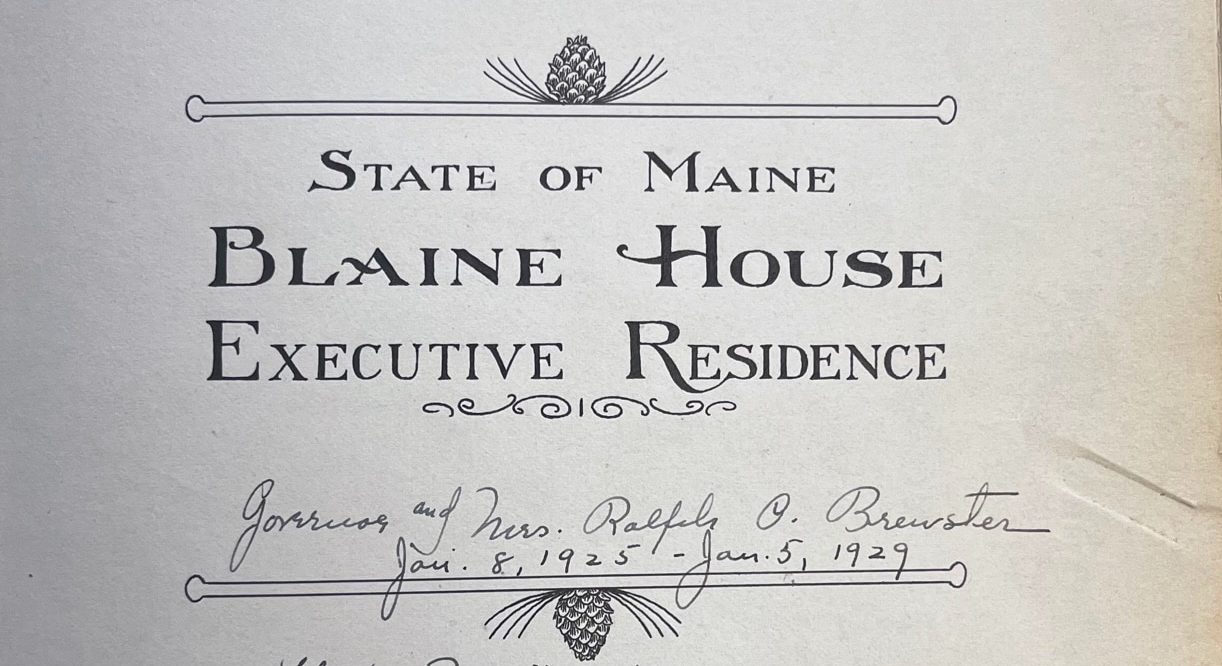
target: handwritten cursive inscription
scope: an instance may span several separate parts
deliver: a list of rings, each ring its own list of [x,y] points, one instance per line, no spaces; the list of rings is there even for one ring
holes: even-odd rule
[[[881,499],[881,491],[875,486],[861,486],[853,488],[839,496],[826,511],[826,520],[830,523],[840,523],[849,534],[871,528],[878,528],[886,531],[915,529],[928,531],[937,529],[947,531],[964,528],[1015,533],[1046,533],[1051,531],[1046,528],[1015,527],[1009,517],[996,517],[984,513],[986,500],[996,497],[1016,497],[1020,493],[1011,491],[990,491],[987,481],[975,492],[964,495],[972,501],[966,513],[961,516],[951,511],[940,515],[917,517],[901,514],[896,515],[876,508]]]
[[[248,496],[242,511],[242,518],[248,523],[239,536],[231,553],[229,570],[234,573],[240,568],[251,548],[258,533],[282,532],[287,529],[312,531],[349,530],[361,531],[374,528],[379,535],[389,526],[389,519],[385,513],[375,517],[324,519],[319,516],[317,510],[311,510],[308,515],[299,510],[288,515],[267,513],[267,503],[274,486],[273,479],[266,479],[257,485]]]
[[[719,519],[712,514],[714,499],[713,493],[708,493],[693,516],[686,518],[682,517],[684,505],[681,500],[675,502],[667,514],[662,508],[655,508],[643,521],[632,516],[632,503],[623,496],[613,496],[599,502],[586,518],[583,529],[586,534],[594,534],[607,528],[612,535],[656,531],[657,536],[650,552],[655,555],[670,530],[686,528],[701,528],[714,529]]]

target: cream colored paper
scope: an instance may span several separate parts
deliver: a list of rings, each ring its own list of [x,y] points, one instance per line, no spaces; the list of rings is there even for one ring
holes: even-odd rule
[[[0,539],[1,662],[15,664],[577,664],[554,616],[576,604],[549,597],[527,628],[504,639],[484,620],[536,587],[531,575],[570,575],[697,572],[703,542],[740,559],[709,564],[710,580],[780,583],[773,587],[704,587],[685,609],[667,585],[633,588],[674,615],[673,632],[643,621],[669,617],[628,596],[588,594],[613,610],[597,664],[1221,664],[1219,423],[1220,163],[1216,5],[1204,0],[1147,2],[403,3],[4,3],[0,181],[4,317]],[[187,118],[190,95],[213,101],[518,100],[482,75],[499,56],[544,83],[552,57],[574,34],[588,35],[614,84],[638,56],[665,56],[666,78],[620,103],[933,104],[953,95],[958,113],[948,125],[936,119],[580,118],[435,117],[398,116]],[[630,321],[672,321],[685,344],[941,344],[945,380],[733,380],[706,394],[684,393],[646,349],[642,379],[630,379]],[[562,343],[563,380],[528,380],[524,351],[505,381],[484,356],[480,380],[267,381],[278,360],[269,343]],[[848,253],[872,250],[941,252],[939,289],[819,287],[739,287],[729,279],[732,256],[746,250]],[[370,172],[350,192],[307,191],[312,181],[341,182],[319,159],[327,150],[351,151],[351,162],[407,165],[495,165],[496,192],[369,192]],[[834,167],[835,193],[688,193],[669,180],[647,193],[648,150],[673,164],[697,150],[704,185],[721,164],[740,178],[749,166]],[[978,513],[1036,533],[962,527],[845,530],[852,517],[828,521],[851,488],[878,488],[873,518],[966,516],[984,483],[992,495]],[[259,228],[278,270],[262,287],[214,287],[217,226]],[[699,258],[679,261],[674,288],[657,287],[659,268],[622,259],[657,255],[660,225],[674,225],[676,248],[699,247],[702,226],[719,226],[722,288],[703,288]],[[309,280],[382,249],[412,286],[392,287],[376,274],[363,286],[289,287],[291,247],[305,247]],[[207,320],[258,320],[231,369],[259,358],[262,381],[207,381],[214,353]],[[447,286],[454,261],[439,263],[440,286],[423,287],[420,248],[464,248],[484,259],[503,247],[500,285],[464,267],[464,287]],[[451,562],[442,582],[403,581],[450,594],[384,595],[399,575],[398,539],[411,562]],[[563,276],[561,287],[517,287],[516,248],[561,249],[537,278]],[[586,191],[546,192],[537,179],[548,165],[602,167]],[[300,529],[268,518],[315,510],[320,520],[386,516],[387,528]],[[310,597],[206,598],[194,577],[277,589]],[[248,499],[264,480],[274,480],[254,541],[242,552]],[[236,277],[258,275],[254,251],[232,252]],[[368,596],[314,596],[348,588],[335,579],[367,579]],[[535,534],[490,540],[491,491],[502,528]],[[674,529],[624,530],[658,512]],[[615,535],[597,517],[623,508],[632,504]],[[544,593],[584,584],[569,578],[539,583]],[[598,579],[606,590],[641,578]],[[485,583],[501,591],[453,594]],[[496,573],[498,551],[515,557]]]

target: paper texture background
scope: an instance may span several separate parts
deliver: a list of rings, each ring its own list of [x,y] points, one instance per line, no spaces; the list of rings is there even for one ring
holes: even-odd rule
[[[506,514],[575,528],[601,498],[624,494],[643,510],[717,494],[718,542],[747,548],[760,506],[782,491],[811,519],[810,551],[827,556],[840,542],[910,543],[914,564],[969,563],[964,589],[709,590],[684,614],[680,636],[649,641],[624,619],[597,660],[609,664],[1222,664],[1220,393],[1219,123],[1215,4],[1201,0],[1149,2],[892,3],[340,4],[4,3],[2,51],[3,376],[0,604],[7,664],[81,664],[421,664],[446,655],[464,664],[575,664],[546,617],[522,639],[489,641],[482,622],[498,603],[462,596],[403,600],[389,622],[378,619],[376,599],[282,599],[188,603],[181,590],[190,573],[223,578],[250,488],[274,477],[276,510],[317,509],[331,515],[389,512],[398,520],[385,534],[282,534],[261,536],[240,573],[246,577],[387,576],[394,567],[394,536],[426,541],[436,526],[409,516],[418,500],[440,505],[461,485],[466,503],[450,532],[460,547],[486,511],[474,488],[496,486]],[[540,388],[519,382],[207,382],[210,319],[260,319],[263,341],[563,341],[565,380],[542,390],[576,396],[626,393],[686,401],[654,364],[646,382],[628,382],[625,320],[668,319],[694,341],[944,342],[949,378],[940,382],[738,382],[710,395],[736,400],[737,411],[708,418],[543,419],[522,415],[450,419],[422,414],[422,401],[471,396],[486,404]],[[650,101],[930,101],[953,93],[961,107],[954,124],[852,121],[683,121],[319,118],[188,122],[181,107],[189,94],[232,99],[504,99],[480,74],[485,57],[511,54],[539,67],[575,32],[589,34],[611,68],[647,53],[665,54],[672,74],[641,98]],[[213,289],[213,226],[257,225],[276,249],[304,246],[321,258],[435,248],[563,247],[562,289],[341,287]],[[935,249],[944,253],[945,288],[935,290],[723,289],[656,289],[656,269],[624,262],[613,249],[656,250],[656,224],[672,224],[693,244],[700,224],[719,224],[727,248]],[[642,193],[646,149],[680,157],[699,149],[711,164],[827,165],[838,169],[834,196]],[[895,512],[945,514],[983,483],[1022,494],[992,507],[1049,535],[972,531],[850,534],[816,521],[840,492],[869,483]],[[355,162],[496,164],[496,193],[306,193],[327,149],[353,150]],[[600,164],[605,171],[589,193],[543,193],[534,179],[547,164]],[[691,532],[666,537],[676,546],[700,547]]]

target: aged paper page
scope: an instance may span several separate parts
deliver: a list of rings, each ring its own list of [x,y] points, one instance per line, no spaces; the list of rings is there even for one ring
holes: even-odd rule
[[[0,201],[3,368],[0,426],[0,637],[4,664],[240,664],[246,666],[545,664],[1222,664],[1222,336],[1222,192],[1216,3],[1206,0],[1090,2],[452,3],[44,3],[10,0],[0,10]]]

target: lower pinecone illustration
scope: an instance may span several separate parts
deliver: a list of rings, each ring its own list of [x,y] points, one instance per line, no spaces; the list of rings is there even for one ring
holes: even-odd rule
[[[589,661],[595,659],[605,643],[613,621],[613,609],[611,605],[611,597],[605,591],[597,589],[575,589],[566,592],[557,599],[553,615],[556,625],[564,639],[579,661]]]
[[[545,591],[516,600],[501,608],[485,621],[485,626],[491,626],[489,638],[499,637],[506,640],[511,634],[521,638],[537,615],[550,604],[554,603],[553,617],[556,627],[578,661],[594,661],[606,643],[613,620],[614,611],[613,604],[617,604],[627,611],[649,638],[660,637],[667,633],[678,636],[675,625],[682,623],[670,610],[645,596],[620,588],[571,588]]]

